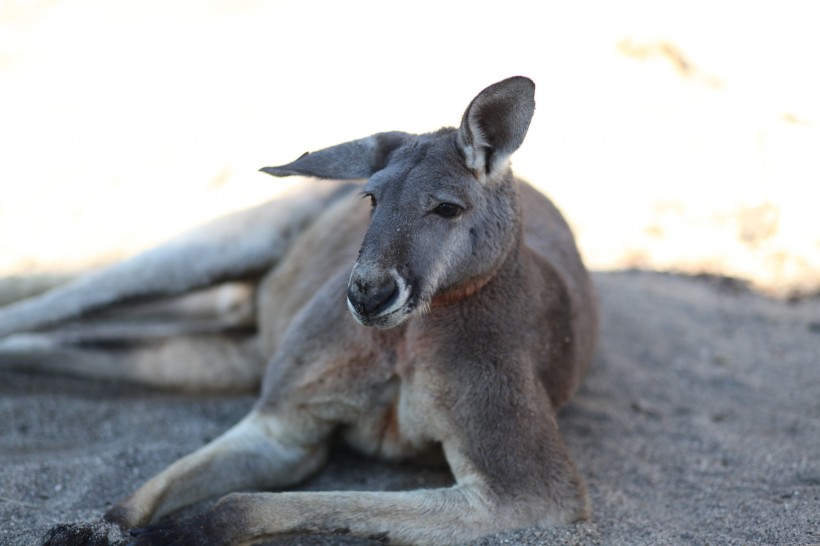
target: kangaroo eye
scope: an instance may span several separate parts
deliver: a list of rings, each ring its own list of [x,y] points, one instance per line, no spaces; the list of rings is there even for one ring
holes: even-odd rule
[[[452,203],[440,203],[433,211],[434,213],[441,217],[450,219],[458,217],[462,214],[464,209],[460,206]]]
[[[369,197],[371,206],[371,208],[375,208],[376,204],[377,204],[375,196],[372,194],[367,194],[367,197]]]

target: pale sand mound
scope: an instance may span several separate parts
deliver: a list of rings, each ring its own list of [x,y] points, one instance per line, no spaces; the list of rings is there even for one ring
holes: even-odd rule
[[[546,530],[523,530],[481,540],[475,544],[819,544],[820,532],[820,299],[789,303],[766,300],[729,281],[702,280],[646,273],[596,274],[602,306],[602,334],[598,358],[578,397],[559,416],[562,432],[590,489],[595,517],[589,523]],[[0,374],[0,498],[0,545],[34,544],[53,523],[98,518],[107,506],[182,455],[198,447],[238,420],[252,404],[252,396],[187,396],[59,378],[35,377],[6,373]],[[316,489],[390,489],[440,485],[449,481],[446,473],[378,463],[344,452],[305,487]],[[348,538],[291,537],[271,544],[363,544],[369,542]]]

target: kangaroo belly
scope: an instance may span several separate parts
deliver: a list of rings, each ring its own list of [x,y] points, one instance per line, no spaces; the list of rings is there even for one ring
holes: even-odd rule
[[[347,194],[334,203],[307,229],[298,237],[278,265],[269,272],[259,285],[257,297],[258,322],[264,356],[269,358],[274,352],[279,340],[296,314],[316,293],[320,287],[343,268],[351,268],[356,259],[359,248],[368,224],[369,208],[356,194]]]

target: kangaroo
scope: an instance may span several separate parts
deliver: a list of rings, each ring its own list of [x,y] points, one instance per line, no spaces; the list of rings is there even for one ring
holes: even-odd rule
[[[523,142],[535,109],[533,81],[515,76],[487,87],[469,103],[459,126],[419,135],[388,131],[307,154],[286,165],[261,169],[276,177],[296,175],[356,182],[317,182],[303,193],[221,220],[118,265],[0,310],[0,358],[15,365],[193,389],[248,389],[261,380],[261,396],[248,415],[220,437],[172,465],[107,511],[104,520],[130,531],[135,545],[249,544],[287,532],[346,533],[397,544],[451,545],[509,529],[568,523],[589,517],[586,489],[559,434],[554,411],[574,394],[594,354],[596,311],[593,289],[566,222],[548,199],[512,174],[509,159]],[[320,469],[327,458],[331,434],[367,454],[395,459],[442,453],[456,481],[451,487],[399,492],[284,492]],[[49,531],[45,544],[105,544],[108,540],[78,526],[62,525]],[[161,518],[200,499],[222,497],[209,508],[185,519]]]

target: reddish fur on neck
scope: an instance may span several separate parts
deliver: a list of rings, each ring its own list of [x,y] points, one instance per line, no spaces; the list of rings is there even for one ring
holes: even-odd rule
[[[432,307],[454,304],[473,295],[486,285],[491,279],[493,275],[472,279],[465,283],[450,289],[433,297],[430,303]]]

